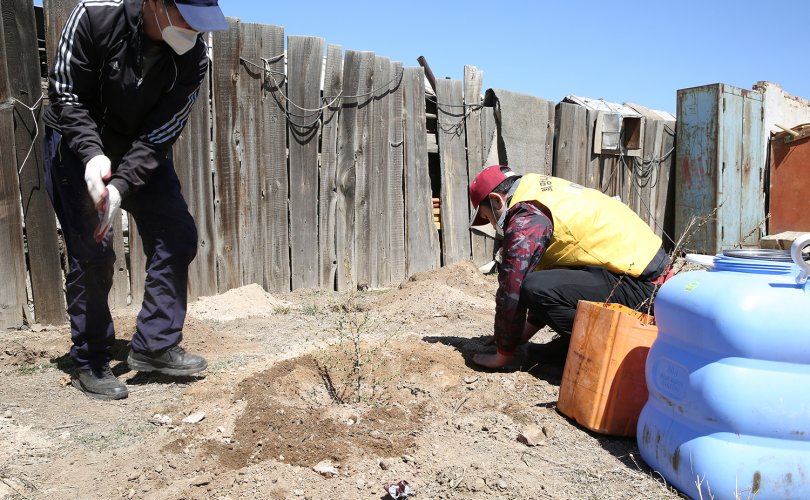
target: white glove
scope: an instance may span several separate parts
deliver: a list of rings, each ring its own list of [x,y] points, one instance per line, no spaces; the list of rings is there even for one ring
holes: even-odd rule
[[[112,185],[108,185],[102,195],[101,205],[99,208],[99,221],[94,234],[96,242],[101,242],[104,238],[109,230],[112,226],[115,219],[118,215],[121,204],[121,197],[119,191]]]
[[[103,199],[105,188],[104,180],[109,180],[111,176],[111,163],[108,157],[104,155],[97,155],[86,163],[84,176],[87,186],[87,188],[95,207],[98,209]]]

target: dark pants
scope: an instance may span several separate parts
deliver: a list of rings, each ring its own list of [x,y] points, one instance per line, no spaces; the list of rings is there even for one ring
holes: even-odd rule
[[[527,322],[539,327],[548,326],[560,334],[570,335],[573,327],[577,303],[580,300],[617,303],[646,312],[648,302],[654,290],[654,286],[649,280],[616,275],[600,267],[588,266],[581,269],[556,269],[533,272],[529,274],[522,285],[520,300],[528,309]]]
[[[47,128],[45,139],[45,170],[46,186],[61,226],[67,248],[69,267],[66,279],[67,311],[70,317],[73,346],[70,354],[77,368],[99,367],[109,362],[115,333],[108,303],[114,269],[115,255],[112,246],[112,230],[100,244],[95,241],[93,235],[98,219],[84,180],[84,165],[61,141],[60,132]],[[138,352],[155,352],[174,346],[181,341],[187,303],[188,265],[196,255],[197,233],[194,221],[182,196],[172,161],[167,158],[151,176],[147,184],[136,191],[130,192],[121,207],[134,217],[143,242],[147,265],[143,304],[137,319],[137,328],[132,340],[132,349]]]

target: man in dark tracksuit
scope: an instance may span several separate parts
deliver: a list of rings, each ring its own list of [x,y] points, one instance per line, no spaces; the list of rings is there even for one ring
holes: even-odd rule
[[[196,255],[197,230],[181,193],[170,150],[183,129],[208,66],[207,47],[200,33],[229,27],[215,0],[84,0],[79,2],[67,21],[59,43],[49,81],[50,106],[46,111],[45,165],[47,188],[64,234],[69,260],[66,289],[73,344],[71,355],[78,372],[72,384],[95,399],[119,399],[128,396],[127,386],[113,375],[109,367],[115,331],[108,306],[115,258],[109,229],[122,207],[134,216],[147,258],[144,298],[128,358],[130,368],[140,371],[156,371],[171,375],[189,375],[204,370],[208,364],[204,358],[185,352],[179,345],[186,313],[188,265]]]

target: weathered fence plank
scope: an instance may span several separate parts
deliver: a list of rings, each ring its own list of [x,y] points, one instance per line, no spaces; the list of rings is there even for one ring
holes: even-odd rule
[[[239,256],[241,280],[242,285],[253,283],[262,284],[264,276],[264,245],[268,243],[264,238],[266,223],[264,219],[265,211],[262,180],[263,161],[261,147],[266,126],[263,110],[265,98],[265,72],[260,58],[268,55],[263,47],[266,41],[265,26],[259,24],[239,22],[240,57],[260,66],[256,67],[248,62],[240,62],[239,76],[236,90],[239,109],[239,150],[240,156],[239,181],[240,185],[238,222],[239,232]]]
[[[341,47],[337,45],[328,45],[324,79],[324,105],[328,105],[323,114],[320,177],[319,208],[319,239],[320,259],[319,286],[332,291],[336,285],[337,260],[335,243],[336,203],[337,137],[341,106],[340,95],[342,91],[343,60]]]
[[[427,139],[425,108],[425,91],[424,70],[420,67],[404,67],[403,84],[404,161],[405,210],[406,218],[405,230],[406,250],[406,274],[410,276],[415,273],[433,270],[440,266],[439,243],[433,219],[431,188],[428,166]]]
[[[112,230],[112,241],[113,247],[116,257],[114,264],[113,284],[108,299],[110,309],[120,308],[128,306],[129,298],[129,277],[126,259],[126,250],[123,235],[123,226],[121,217],[117,217],[113,223]]]
[[[16,156],[14,152],[14,119],[12,115],[14,108],[10,101],[11,93],[7,77],[8,71],[4,44],[5,36],[2,23],[0,23],[0,148],[4,153],[0,155],[0,253],[3,257],[0,261],[0,301],[0,329],[15,328],[23,324],[23,311],[26,306],[25,285],[25,253],[22,236],[22,211],[20,207],[20,192]]]
[[[594,153],[594,149],[595,126],[598,115],[598,111],[586,109],[586,125],[587,129],[586,136],[586,182],[585,187],[597,189],[601,189],[602,176],[601,171],[601,159],[600,155]]]
[[[196,257],[189,267],[188,299],[193,300],[201,296],[209,296],[217,293],[216,278],[216,236],[214,218],[210,128],[211,127],[209,101],[209,78],[207,74],[200,87],[198,98],[192,109],[185,128],[173,148],[173,158],[184,196],[196,224],[198,236]]]
[[[500,163],[508,166],[519,175],[530,172],[548,174],[552,173],[555,111],[554,103],[529,95],[498,89],[488,89],[484,99],[485,105],[494,107],[498,126],[498,139]]]
[[[644,117],[644,143],[641,157],[636,165],[641,178],[639,183],[640,195],[640,203],[639,214],[662,239],[668,248],[674,244],[672,232],[674,209],[673,203],[675,198],[670,192],[670,182],[673,172],[674,156],[675,122],[666,120],[658,113],[640,105],[628,103],[627,105],[639,113]]]
[[[390,109],[388,101],[391,78],[391,63],[388,58],[377,56],[375,60],[374,75],[374,103],[372,113],[372,148],[373,160],[369,166],[368,184],[369,190],[369,227],[370,231],[369,278],[369,286],[376,288],[390,283],[390,273],[388,269],[388,261],[390,250],[390,198],[389,189]]]
[[[471,259],[469,223],[469,205],[467,163],[465,149],[464,112],[461,80],[437,80],[436,92],[438,121],[438,138],[441,167],[441,188],[442,246],[443,266]]]
[[[0,148],[3,152],[0,156],[0,256],[0,274],[3,278],[0,282],[0,329],[19,327],[23,322],[24,310],[27,306],[25,281],[26,271],[22,232],[22,213],[19,201],[19,185],[16,156],[14,152],[15,135],[13,117],[13,106],[10,100],[12,94],[7,76],[8,72],[3,24],[0,22]]]
[[[0,273],[3,277],[0,287],[0,329],[15,328],[23,324],[23,312],[27,305],[25,280],[26,272],[22,233],[22,216],[19,201],[19,187],[16,166],[16,157],[13,153],[14,141],[13,106],[4,98],[8,97],[6,84],[0,83],[0,111],[0,147],[5,153],[0,156],[0,256]],[[5,71],[5,67],[0,66],[0,70]]]
[[[481,93],[483,81],[483,72],[474,66],[464,65],[464,90],[465,122],[467,149],[467,162],[468,178],[473,179],[485,166],[485,161],[482,128],[482,122],[483,116],[480,107],[482,103]],[[480,234],[472,233],[471,241],[472,260],[478,265],[484,265],[492,259],[492,239]]]
[[[291,285],[289,245],[289,220],[288,203],[289,185],[287,157],[287,137],[286,106],[283,95],[285,85],[281,78],[284,73],[285,63],[284,56],[284,28],[277,26],[265,26],[262,48],[263,57],[268,58],[265,89],[267,93],[263,103],[263,130],[261,134],[262,184],[266,189],[264,251],[264,286],[267,290],[280,292],[289,291]]]
[[[241,65],[237,92],[239,108],[241,166],[240,170],[239,251],[242,284],[257,283],[272,291],[286,291],[290,289],[289,243],[287,200],[289,189],[287,171],[286,142],[286,103],[283,97],[284,35],[282,27],[240,22]]]
[[[661,226],[659,230],[666,247],[670,249],[674,247],[675,243],[674,227],[675,223],[675,146],[675,138],[676,121],[663,121],[663,135],[659,154],[660,162],[658,166],[655,204],[654,209],[656,220],[660,221]]]
[[[371,233],[370,190],[369,177],[373,167],[374,157],[373,143],[374,71],[375,55],[371,52],[363,52],[359,69],[359,85],[356,93],[359,97],[355,99],[357,108],[356,121],[356,143],[355,156],[356,180],[355,205],[355,247],[356,267],[355,272],[356,284],[362,287],[369,285],[371,276],[372,254],[375,250],[372,245]]]
[[[127,214],[128,220],[128,238],[127,238],[129,253],[130,300],[132,306],[139,307],[143,302],[147,263],[143,245],[137,226],[135,219],[131,214]]]
[[[388,268],[390,275],[390,283],[395,285],[403,281],[406,277],[405,236],[405,203],[403,185],[404,144],[403,125],[403,64],[395,61],[392,65],[392,80],[389,101],[391,123],[388,142],[389,150],[389,234],[390,246],[388,258]]]
[[[44,125],[41,119],[42,101],[42,91],[35,16],[32,3],[27,0],[7,0],[2,5],[2,20],[4,27],[4,39],[8,64],[15,70],[8,73],[11,95],[19,101],[14,105],[15,147],[21,194],[25,236],[28,242],[27,248],[35,321],[45,324],[63,324],[66,318],[61,266],[55,216],[45,188],[42,152]],[[34,108],[33,112],[25,107]]]
[[[43,6],[45,30],[47,64],[49,70],[53,67],[54,59],[63,28],[67,20],[74,8],[77,4],[79,0],[43,0]]]
[[[655,119],[653,114],[643,107],[631,104],[627,105],[641,114],[644,119],[644,138],[641,157],[626,159],[628,163],[633,165],[633,189],[636,193],[632,207],[637,213],[657,234],[661,235],[660,228],[663,222],[657,220],[654,210],[657,192],[656,188],[658,169],[657,161],[663,137],[663,124],[661,120]]]
[[[556,138],[553,175],[572,181],[584,186],[588,185],[587,172],[587,145],[586,141],[587,127],[586,121],[587,109],[579,105],[562,102],[557,105],[556,112],[555,134]]]
[[[344,290],[356,284],[368,282],[368,248],[369,244],[368,211],[368,193],[366,181],[367,167],[370,163],[370,118],[369,114],[373,99],[368,94],[372,86],[374,53],[346,50],[343,71],[343,105],[339,122],[338,160],[336,176],[336,222],[337,290]]]
[[[216,171],[216,183],[215,216],[217,232],[217,289],[220,293],[241,286],[241,268],[239,256],[240,168],[238,147],[241,141],[241,134],[239,122],[239,106],[237,96],[237,84],[240,77],[239,42],[239,23],[238,19],[228,18],[229,30],[213,32],[213,63],[212,80],[215,123],[214,132],[214,164]]]
[[[336,288],[340,291],[347,289],[355,282],[355,244],[354,240],[355,222],[356,163],[355,156],[355,124],[357,113],[357,105],[355,99],[344,98],[339,120],[337,153],[335,214],[336,220],[335,230],[336,246]],[[353,95],[357,94],[359,84],[360,58],[361,53],[349,50],[345,54],[343,66],[343,95]]]
[[[292,288],[317,287],[319,283],[318,208],[316,201],[319,191],[318,140],[320,129],[320,114],[321,100],[320,81],[324,48],[324,39],[315,37],[288,36],[288,88],[289,138],[290,244]]]
[[[493,107],[483,107],[481,111],[481,124],[482,164],[484,167],[496,164],[498,163],[497,130],[497,124]]]

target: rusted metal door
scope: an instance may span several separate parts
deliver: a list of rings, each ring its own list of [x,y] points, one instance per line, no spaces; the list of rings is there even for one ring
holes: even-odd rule
[[[771,140],[770,188],[769,207],[771,215],[769,222],[769,234],[776,234],[787,231],[810,232],[810,123],[801,128],[802,133],[795,137],[786,131],[776,134]]]
[[[679,90],[677,96],[676,157],[676,233],[678,237],[689,231],[687,246],[688,250],[710,254],[736,246],[757,246],[764,226],[765,215],[763,175],[765,167],[764,148],[761,137],[763,123],[762,94],[722,84],[703,86]],[[699,224],[689,229],[690,221],[697,217]]]

